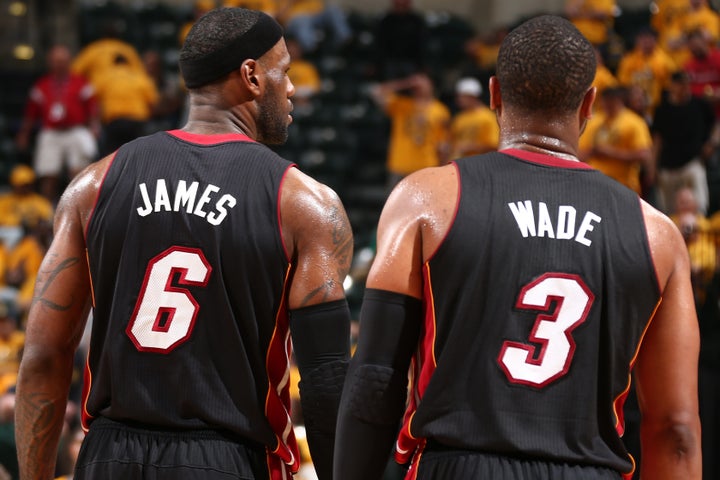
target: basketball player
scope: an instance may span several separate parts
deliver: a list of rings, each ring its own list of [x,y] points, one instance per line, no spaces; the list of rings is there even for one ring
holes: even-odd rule
[[[490,82],[491,103],[500,127],[500,151],[460,160],[446,166],[422,170],[406,178],[389,197],[378,226],[378,253],[370,271],[361,314],[359,343],[348,372],[340,408],[334,466],[336,480],[379,479],[396,438],[396,460],[408,466],[407,479],[615,479],[631,475],[635,466],[623,445],[623,404],[634,368],[642,417],[642,477],[656,479],[700,479],[700,430],[697,399],[697,366],[699,339],[686,250],[681,235],[670,220],[638,198],[636,194],[577,160],[578,138],[593,110],[595,61],[592,46],[569,22],[556,16],[542,16],[528,21],[508,35],[500,49],[496,75]],[[408,369],[411,364],[411,393],[407,395]]]
[[[342,286],[352,255],[352,234],[344,209],[334,192],[306,176],[262,144],[282,143],[287,137],[294,87],[287,77],[289,57],[279,24],[265,13],[235,8],[213,10],[194,24],[181,51],[180,65],[191,101],[188,124],[181,130],[159,133],[133,141],[84,171],[67,189],[57,209],[55,239],[42,266],[27,327],[27,342],[17,388],[17,439],[22,479],[51,478],[62,425],[74,351],[83,330],[88,308],[92,307],[93,320],[81,417],[87,432],[78,460],[74,479],[126,478],[187,479],[285,479],[298,469],[299,456],[288,411],[290,329],[301,378],[301,395],[311,451],[320,479],[331,479],[335,420],[349,349],[349,314]]]

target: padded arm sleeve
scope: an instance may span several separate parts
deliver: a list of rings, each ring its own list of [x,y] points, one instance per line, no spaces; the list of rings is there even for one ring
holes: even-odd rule
[[[360,332],[358,346],[349,368],[338,415],[338,428],[335,446],[334,479],[361,480],[381,478],[390,456],[406,401],[409,363],[418,343],[421,329],[422,303],[418,299],[397,293],[379,290],[366,289],[360,316]]]
[[[345,299],[293,310],[290,312],[291,332],[296,360],[301,379],[299,385],[303,416],[313,463],[319,480],[330,480],[332,476],[332,465],[338,407],[348,365],[350,336],[350,315],[347,303]]]

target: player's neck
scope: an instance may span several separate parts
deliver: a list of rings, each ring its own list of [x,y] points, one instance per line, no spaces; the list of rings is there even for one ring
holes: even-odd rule
[[[522,150],[552,156],[571,161],[580,161],[576,153],[577,149],[570,144],[558,138],[553,138],[541,135],[526,134],[520,138],[516,137],[501,137],[498,150],[513,149]]]

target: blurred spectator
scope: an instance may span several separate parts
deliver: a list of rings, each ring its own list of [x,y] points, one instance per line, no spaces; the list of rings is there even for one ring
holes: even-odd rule
[[[21,357],[25,339],[25,333],[19,328],[17,315],[12,310],[11,305],[5,301],[0,301],[0,395],[7,393],[16,383],[20,359]]]
[[[119,34],[110,27],[106,32],[104,37],[94,41],[84,47],[75,58],[72,63],[71,70],[75,73],[81,75],[89,80],[91,84],[95,85],[96,79],[104,75],[109,69],[113,69],[115,64],[115,59],[119,56],[126,58],[129,68],[139,71],[144,71],[144,66],[141,58],[138,52],[134,46],[119,38]]]
[[[495,114],[481,101],[482,89],[481,83],[475,78],[467,77],[459,80],[455,86],[456,101],[459,111],[452,120],[450,126],[450,155],[448,160],[453,160],[462,157],[489,152],[497,149],[499,138],[499,129]]]
[[[382,80],[388,80],[407,77],[413,74],[424,71],[426,66],[426,54],[425,47],[428,34],[428,30],[424,17],[414,9],[412,0],[391,0],[391,7],[381,18],[377,26],[376,45],[377,59],[376,63],[378,68],[377,77]]]
[[[711,232],[711,224],[699,209],[698,203],[691,188],[683,187],[676,192],[674,206],[674,213],[670,216],[682,233],[687,245],[690,256],[696,302],[700,306],[705,300],[706,290],[715,274],[717,262],[717,253],[713,236]]]
[[[465,51],[471,58],[483,77],[488,77],[494,72],[496,64],[499,48],[502,41],[508,32],[508,26],[502,26],[493,30],[486,34],[476,36],[467,41],[464,47]]]
[[[639,194],[642,193],[640,177],[641,168],[650,163],[652,142],[649,129],[643,118],[624,106],[626,90],[622,88],[608,88],[603,93],[601,100],[603,104],[603,111],[590,119],[584,132],[580,138],[579,150],[581,159]]]
[[[108,155],[125,143],[146,134],[146,126],[158,101],[159,97],[156,85],[144,70],[139,71],[131,67],[126,57],[118,54],[114,61],[114,65],[95,81],[103,126],[101,138],[101,156]]]
[[[339,51],[352,39],[352,32],[344,11],[337,5],[321,0],[287,0],[277,15],[284,25],[287,34],[296,38],[306,53],[314,53],[321,41],[329,45],[332,50]]]
[[[683,20],[690,8],[689,0],[659,0],[651,4],[651,13],[652,13],[650,25],[658,33],[658,45],[672,58],[676,65],[681,66],[687,61],[689,54],[685,45],[685,33],[683,25]]]
[[[688,73],[690,80],[691,90],[694,96],[703,97],[712,103],[715,111],[716,119],[720,119],[720,50],[707,40],[706,36],[699,30],[694,30],[689,32],[687,37],[688,47],[691,53],[691,57],[684,65],[684,70]]]
[[[389,141],[387,166],[388,174],[388,187],[392,187],[406,175],[422,168],[441,165],[441,160],[447,153],[447,141],[450,112],[444,104],[435,98],[432,80],[425,74],[417,74],[404,78],[385,82],[374,86],[371,92],[374,100],[389,115],[391,122],[391,136]]]
[[[720,16],[708,6],[707,0],[689,0],[689,8],[682,17],[682,27],[684,32],[689,32],[695,30],[701,31],[707,41],[712,44],[716,44],[720,39]]]
[[[31,224],[24,224],[25,233],[23,237],[7,254],[7,265],[5,275],[5,283],[8,287],[15,288],[17,292],[16,303],[20,319],[24,320],[32,301],[35,283],[43,259],[49,245],[52,233],[52,225],[50,221],[41,220]]]
[[[19,150],[26,150],[30,145],[30,138],[33,128],[41,123],[34,154],[34,167],[41,180],[40,191],[48,200],[55,201],[58,194],[58,180],[65,164],[71,178],[87,165],[97,152],[96,136],[99,132],[99,125],[96,101],[92,86],[82,77],[70,72],[71,53],[67,46],[55,45],[50,50],[47,57],[47,65],[48,73],[37,81],[31,89],[22,122],[16,139]]]
[[[179,45],[182,46],[190,29],[196,20],[209,11],[217,7],[217,3],[216,0],[196,0],[193,5],[192,18],[185,22],[180,28],[178,35]]]
[[[689,186],[693,191],[699,213],[706,214],[709,200],[707,176],[705,162],[712,151],[712,133],[715,122],[715,117],[711,106],[706,100],[692,96],[688,75],[684,72],[677,72],[673,74],[668,93],[655,112],[654,121],[652,126],[654,159],[657,167],[657,182],[659,190],[661,208],[667,213],[672,209],[676,193],[682,186]]]
[[[183,87],[179,73],[175,71],[171,73],[166,70],[162,57],[158,51],[154,50],[145,51],[142,57],[147,74],[153,81],[158,92],[158,100],[152,109],[151,117],[145,133],[175,129],[180,126],[182,109],[184,104],[186,93]]]
[[[291,59],[288,75],[295,88],[295,94],[293,98],[294,107],[301,110],[308,105],[314,96],[320,91],[321,81],[318,71],[314,64],[304,58],[301,44],[295,38],[289,37],[286,40],[287,49]]]
[[[608,88],[618,86],[618,80],[605,64],[603,57],[599,50],[595,48],[596,56],[596,60],[597,64],[596,73],[593,83],[597,90],[597,98],[601,97],[603,91]],[[594,104],[595,111],[601,111],[601,102],[597,101]]]
[[[21,236],[21,227],[25,224],[33,224],[39,221],[51,221],[53,216],[53,207],[51,203],[45,196],[38,194],[35,190],[36,174],[30,166],[20,164],[15,166],[11,171],[9,179],[11,190],[0,194],[0,235],[4,240],[7,247],[11,249]]]
[[[647,96],[649,108],[651,113],[660,101],[663,89],[668,85],[671,74],[678,69],[674,62],[657,44],[656,34],[648,28],[643,28],[636,34],[634,48],[630,51],[624,54],[620,60],[617,71],[617,78],[620,84],[625,87],[640,86]]]
[[[565,9],[566,16],[591,43],[603,51],[607,43],[614,24],[614,17],[617,6],[615,0],[566,0]]]
[[[58,453],[57,472],[61,474],[54,480],[72,480],[74,468],[77,461],[78,456],[85,434],[79,425],[73,428],[69,428],[67,432],[63,432]]]

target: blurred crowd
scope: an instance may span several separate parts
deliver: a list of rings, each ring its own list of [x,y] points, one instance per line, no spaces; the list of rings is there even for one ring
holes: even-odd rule
[[[685,237],[692,262],[696,302],[701,324],[701,409],[707,478],[718,478],[720,471],[712,454],[719,444],[720,421],[712,407],[720,401],[720,90],[720,16],[706,0],[657,0],[628,27],[615,0],[567,0],[563,13],[597,48],[598,67],[595,83],[598,91],[595,112],[580,140],[580,158],[628,187],[673,218]],[[460,157],[497,149],[499,130],[485,92],[501,40],[512,24],[479,33],[467,24],[447,36],[441,54],[433,50],[432,31],[441,15],[420,10],[409,0],[389,0],[387,8],[358,22],[355,14],[324,0],[197,0],[190,17],[177,24],[177,48],[196,18],[215,7],[244,7],[262,10],[276,17],[284,25],[292,61],[289,74],[296,88],[293,130],[316,122],[320,104],[352,98],[348,111],[382,126],[360,152],[378,152],[384,169],[380,182],[383,195],[406,174],[424,167],[443,164]],[[48,45],[46,69],[28,88],[26,106],[15,133],[15,145],[25,160],[12,167],[0,194],[0,467],[0,478],[14,478],[12,421],[12,394],[23,343],[23,322],[33,298],[33,286],[52,233],[53,210],[65,185],[84,167],[138,136],[183,126],[186,93],[176,65],[168,65],[166,53],[155,49],[142,51],[111,28],[76,52],[62,44]],[[57,475],[71,474],[73,452],[81,438],[78,409],[83,354],[81,350]],[[353,274],[356,284],[363,284],[373,240],[358,246]],[[352,62],[351,95],[345,94],[329,75]],[[355,154],[348,183],[376,159]],[[301,160],[296,142],[279,151]],[[342,188],[337,188],[342,200],[353,203]],[[300,479],[314,478],[311,468]],[[336,127],[342,118],[329,119]],[[302,423],[298,405],[296,422]]]

